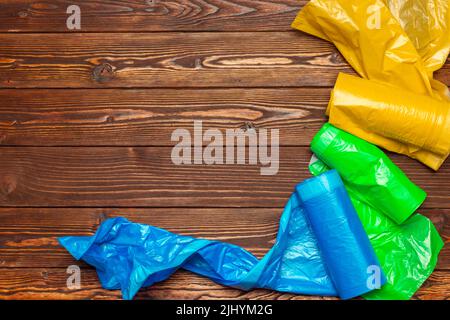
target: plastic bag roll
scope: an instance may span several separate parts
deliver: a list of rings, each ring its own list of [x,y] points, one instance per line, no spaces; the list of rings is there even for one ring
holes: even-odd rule
[[[330,100],[328,109],[329,121],[333,125],[393,152],[405,154],[420,161],[434,170],[438,170],[449,154],[450,150],[450,102],[434,99],[428,96],[415,94],[395,87],[341,73],[338,78]]]
[[[311,149],[315,155],[330,167],[337,170],[344,181],[347,188],[352,190],[361,200],[375,207],[394,221],[399,224],[405,221],[422,204],[426,197],[426,193],[416,185],[377,147],[359,138],[326,123],[315,136],[311,143]]]
[[[439,69],[446,61],[450,48],[450,13],[448,0],[422,0],[418,1],[398,0],[311,0],[300,12],[292,24],[293,27],[333,43],[359,75],[366,80],[343,74],[339,76],[327,110],[330,123],[363,139],[394,152],[401,153],[416,159],[437,171],[449,154],[450,150],[449,134],[450,130],[450,96],[447,86],[433,78],[433,72]]]
[[[231,244],[179,235],[156,227],[131,222],[122,217],[109,219],[101,224],[95,235],[82,237],[63,237],[58,240],[76,259],[81,259],[96,268],[102,286],[107,289],[121,289],[124,299],[132,299],[141,287],[145,287],[166,279],[180,267],[187,270],[209,278],[217,283],[246,290],[254,288],[264,288],[300,294],[339,296],[344,299],[353,297],[372,291],[370,268],[381,268],[366,234],[358,224],[358,218],[336,171],[331,170],[298,186],[288,201],[281,217],[279,229],[275,244],[265,256],[260,260],[241,247]],[[320,191],[309,188],[317,183],[322,186]],[[385,282],[384,274],[379,273],[380,286]],[[333,238],[332,243],[326,239],[327,234]],[[300,189],[304,202],[299,197]]]
[[[311,148],[317,155],[312,160],[309,167],[312,174],[317,175],[322,174],[333,168],[337,170],[342,178],[347,191],[368,236],[388,281],[382,288],[363,295],[367,299],[409,299],[432,273],[437,263],[439,253],[444,244],[432,222],[427,218],[415,212],[400,224],[390,218],[404,220],[412,210],[422,202],[425,193],[413,184],[401,171],[381,150],[367,142],[326,123],[312,141]],[[397,215],[395,209],[399,210]]]
[[[373,267],[377,267],[380,274],[379,262],[373,250],[368,250],[371,246],[370,242],[346,191],[337,171],[332,170],[328,176],[321,175],[318,179],[310,179],[295,187],[305,209],[306,215],[317,239],[319,247],[327,267],[328,272],[339,293],[340,297],[345,299],[360,295],[368,292],[368,274]],[[386,279],[380,279],[379,287]]]

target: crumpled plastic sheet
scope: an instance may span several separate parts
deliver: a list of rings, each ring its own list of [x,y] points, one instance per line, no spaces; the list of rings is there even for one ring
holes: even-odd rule
[[[391,151],[407,155],[420,161],[434,170],[438,170],[450,153],[450,96],[447,86],[433,78],[433,72],[439,69],[446,61],[450,48],[450,13],[448,0],[419,0],[415,1],[399,0],[311,0],[299,13],[292,25],[295,28],[334,43],[338,49],[358,74],[366,80],[351,76],[341,74],[335,87],[327,111],[330,123],[350,133]]]
[[[377,281],[370,272],[377,267],[379,271],[378,285],[384,284],[386,280],[373,249],[337,171],[331,170],[314,178],[309,179],[298,185],[289,200],[281,216],[279,230],[275,244],[269,252],[260,260],[241,247],[226,243],[178,235],[156,227],[130,222],[124,218],[111,218],[102,223],[95,235],[82,237],[63,237],[58,240],[76,259],[81,259],[96,268],[102,286],[107,289],[121,289],[124,299],[132,299],[141,287],[146,287],[167,278],[179,268],[182,268],[207,277],[218,283],[246,290],[254,288],[264,288],[300,294],[339,296],[344,299],[355,297],[373,290],[377,285]]]
[[[413,184],[399,168],[377,147],[329,124],[325,124],[312,141],[311,148],[315,155],[309,167],[312,174],[316,175],[321,174],[332,168],[338,171],[341,177],[377,255],[388,282],[380,289],[364,295],[365,299],[409,299],[414,294],[433,271],[436,265],[439,253],[443,246],[443,242],[433,224],[430,220],[422,215],[413,212],[423,201],[426,193]]]

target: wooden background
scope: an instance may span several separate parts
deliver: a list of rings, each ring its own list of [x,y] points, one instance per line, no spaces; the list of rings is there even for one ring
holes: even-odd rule
[[[333,46],[323,41],[290,29],[290,23],[306,1],[290,0],[166,0],[130,1],[0,0],[0,299],[51,299],[120,298],[120,292],[102,290],[93,269],[82,263],[81,290],[66,289],[66,267],[76,263],[56,242],[58,236],[92,234],[105,218],[121,215],[135,221],[155,225],[183,234],[226,241],[241,245],[260,257],[273,245],[282,208],[296,183],[308,177],[307,166],[310,157],[309,142],[325,120],[324,111],[338,72],[354,73]],[[280,170],[277,176],[260,176],[258,166],[243,165],[225,166],[174,166],[170,160],[172,131],[177,128],[192,129],[192,119],[203,120],[203,128],[238,128],[250,124],[258,128],[280,128]],[[448,299],[450,295],[450,162],[446,162],[437,174],[405,156],[392,155],[392,159],[429,195],[420,212],[431,218],[447,243],[441,254],[437,269],[416,295],[416,299]],[[312,298],[261,290],[246,292],[220,286],[206,279],[181,271],[171,278],[139,293],[136,298],[165,299],[175,298],[304,299]],[[82,12],[81,31],[71,32],[66,29],[66,7],[78,3]],[[435,76],[450,85],[450,62]]]

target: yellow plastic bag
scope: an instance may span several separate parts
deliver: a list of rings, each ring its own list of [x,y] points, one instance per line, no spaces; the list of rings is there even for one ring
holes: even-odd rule
[[[448,56],[450,47],[450,43],[449,38],[450,36],[448,28],[450,19],[449,4],[449,0],[384,0],[385,4],[389,7],[391,13],[399,22],[420,55],[427,70],[431,73],[441,68]]]
[[[359,75],[371,81],[366,81],[350,76],[340,75],[328,107],[329,120],[331,124],[391,151],[404,154],[417,159],[435,170],[443,163],[450,151],[449,125],[450,121],[450,102],[446,85],[433,79],[433,72],[444,64],[449,52],[450,44],[448,0],[312,0],[301,11],[293,23],[293,27],[334,43],[339,50]]]
[[[439,168],[450,152],[450,108],[449,103],[423,95],[414,94],[409,91],[384,84],[380,82],[372,81],[341,73],[338,77],[335,87],[332,93],[327,111],[330,121],[333,125],[373,143],[409,156],[418,160],[435,170]]]

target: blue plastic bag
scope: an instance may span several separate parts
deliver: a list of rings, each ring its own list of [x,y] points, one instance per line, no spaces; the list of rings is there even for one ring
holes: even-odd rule
[[[242,248],[231,244],[178,235],[156,227],[129,222],[126,218],[115,218],[106,220],[93,236],[79,237],[63,237],[58,240],[76,259],[81,259],[96,268],[102,286],[107,289],[121,289],[124,299],[132,299],[141,287],[145,287],[166,279],[179,268],[205,276],[218,283],[246,290],[254,288],[264,288],[300,294],[338,296],[344,299],[359,296],[376,288],[370,280],[374,278],[371,270],[379,270],[378,285],[384,284],[385,278],[373,249],[336,170],[331,170],[317,177],[309,179],[298,185],[289,200],[283,212],[275,245],[261,260]]]

